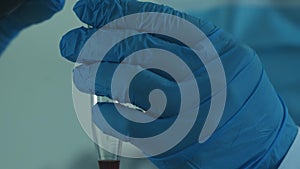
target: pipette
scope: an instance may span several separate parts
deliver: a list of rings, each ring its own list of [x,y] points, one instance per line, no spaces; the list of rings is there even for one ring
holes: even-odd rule
[[[118,139],[111,136],[105,134],[100,131],[94,123],[92,123],[93,136],[94,141],[96,141],[95,146],[98,155],[98,159],[99,169],[119,169],[120,165],[120,157],[122,146],[122,141]],[[105,102],[111,101],[106,98],[102,97],[98,97],[94,95],[91,95],[91,106],[93,106],[98,102]]]

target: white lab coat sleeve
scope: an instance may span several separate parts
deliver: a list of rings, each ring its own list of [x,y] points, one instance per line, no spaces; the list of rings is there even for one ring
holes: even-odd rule
[[[300,137],[300,128],[298,128],[298,132],[296,137],[294,141],[287,154],[283,160],[279,168],[280,169],[300,169]]]

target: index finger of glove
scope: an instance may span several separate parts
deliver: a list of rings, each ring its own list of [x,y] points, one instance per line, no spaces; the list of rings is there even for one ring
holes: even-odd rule
[[[147,13],[151,12],[168,14],[182,18],[190,22],[196,26],[200,29],[207,35],[213,33],[217,28],[212,24],[206,21],[197,18],[176,10],[170,7],[164,5],[160,5],[148,2],[143,2],[123,0],[79,0],[76,4],[73,9],[80,20],[87,24],[97,28],[100,28],[109,23],[115,20],[123,17],[129,15],[140,13]],[[148,16],[131,21],[131,22],[135,22],[138,26],[137,31],[144,31],[148,32],[152,29],[159,28],[157,25],[151,26],[148,24],[155,22],[158,18],[154,15],[148,15]],[[133,29],[127,24],[128,20],[123,20],[125,23],[118,24],[114,25],[115,28],[122,29]],[[175,26],[181,26],[179,22],[175,23],[170,23],[170,19],[169,21],[166,17],[163,24],[167,25],[172,24]],[[162,24],[161,22],[157,24]]]

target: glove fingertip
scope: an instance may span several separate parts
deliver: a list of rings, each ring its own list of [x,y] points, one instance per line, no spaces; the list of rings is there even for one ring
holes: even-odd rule
[[[86,0],[80,0],[74,5],[73,10],[78,18],[83,22],[89,25],[93,25],[93,12],[92,10],[94,5],[88,1]]]
[[[61,54],[63,57],[72,62],[80,62],[82,61],[78,60],[78,56],[81,50],[86,42],[92,35],[96,30],[97,29],[89,29],[82,27],[75,29],[70,31],[63,36],[61,40],[59,45]]]
[[[79,66],[74,69],[73,70],[73,82],[77,89],[82,92],[85,93],[89,93],[89,89],[88,80],[87,81],[86,76],[87,72],[85,67],[83,66]]]
[[[68,60],[72,62],[76,62],[77,58],[77,56],[75,56],[74,51],[75,49],[76,51],[75,43],[71,43],[72,41],[72,35],[71,37],[72,32],[70,32],[68,33],[62,37],[62,38],[59,45],[60,49],[60,52],[63,57]]]
[[[65,4],[65,0],[51,0],[51,1],[53,5],[52,4],[51,8],[53,11],[55,13],[62,10]]]

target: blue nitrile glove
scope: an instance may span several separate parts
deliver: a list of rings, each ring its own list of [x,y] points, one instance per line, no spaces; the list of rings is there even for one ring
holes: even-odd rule
[[[144,143],[134,138],[148,138],[162,133],[175,123],[181,105],[179,86],[189,85],[191,79],[181,72],[182,67],[180,67],[170,59],[164,59],[165,55],[144,55],[140,53],[134,57],[127,59],[128,56],[143,49],[150,49],[157,48],[172,52],[187,64],[192,72],[198,85],[201,96],[201,102],[194,103],[192,99],[188,103],[190,109],[183,109],[183,117],[182,128],[196,120],[189,133],[175,146],[167,151],[148,157],[159,169],[216,169],[221,168],[228,169],[249,168],[274,169],[278,167],[287,152],[297,133],[297,128],[289,116],[287,108],[272,86],[255,52],[249,48],[238,43],[221,29],[207,22],[177,11],[166,6],[134,1],[104,0],[80,0],[73,9],[81,21],[93,27],[88,29],[83,27],[72,30],[63,37],[60,44],[61,54],[70,61],[81,63],[74,71],[74,82],[79,90],[83,92],[109,97],[122,103],[131,103],[145,110],[152,110],[144,114],[140,111],[129,108],[118,103],[98,103],[93,109],[93,120],[100,129],[106,133],[130,142],[138,147],[148,156],[155,150],[168,145],[176,138],[176,134],[166,140]],[[211,82],[205,66],[188,46],[172,38],[157,34],[148,34],[142,32],[151,32],[156,29],[165,29],[183,27],[182,22],[177,22],[165,20],[160,27],[151,21],[160,19],[149,16],[137,18],[133,20],[120,19],[124,24],[113,24],[100,30],[106,24],[118,18],[129,15],[144,12],[155,12],[171,14],[187,20],[199,28],[207,36],[220,56],[226,74],[226,86],[222,89],[227,91],[227,98],[223,115],[217,129],[203,142],[199,142],[199,138],[202,128],[211,124],[206,124],[212,98],[216,98],[222,91],[211,93]],[[149,65],[154,67],[157,63],[153,62],[152,57],[164,60],[167,67],[174,66],[182,78],[177,84],[174,78],[167,72],[156,69],[146,69]],[[160,107],[152,107],[154,102],[165,102],[161,100],[153,100],[149,95],[153,89],[159,89],[164,92],[167,101],[164,110]],[[140,32],[140,34],[128,37],[118,43],[109,50],[105,49],[120,36],[123,36],[132,32]],[[133,72],[139,72],[132,80],[129,87],[125,85],[126,78]],[[199,104],[198,116],[194,119],[188,117]],[[127,22],[137,22],[139,26],[135,30],[130,26],[126,27]],[[210,65],[214,63],[216,56],[206,55]],[[114,74],[121,66],[123,70],[118,78],[113,79]],[[187,36],[192,38],[191,32],[183,32],[179,36]],[[118,84],[116,88],[110,86],[114,80]],[[110,38],[101,38],[108,34]],[[134,122],[138,119],[146,122]],[[196,91],[186,91],[190,94]],[[100,57],[104,53],[105,57]],[[179,127],[178,134],[181,132]],[[113,129],[109,128],[109,124]]]
[[[62,9],[64,5],[65,0],[25,0],[18,8],[8,15],[3,17],[4,18],[0,18],[0,55],[5,49],[13,38],[22,30],[27,27],[34,24],[39,23],[52,17],[54,14]]]

